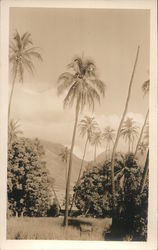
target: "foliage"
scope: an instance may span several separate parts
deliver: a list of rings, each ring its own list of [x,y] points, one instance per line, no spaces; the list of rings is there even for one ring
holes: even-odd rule
[[[14,36],[10,43],[9,48],[9,62],[11,63],[12,69],[13,74],[18,73],[19,81],[23,83],[23,79],[24,69],[25,68],[31,72],[33,74],[34,66],[32,62],[32,58],[36,58],[42,60],[42,58],[36,47],[33,47],[33,43],[31,38],[31,34],[27,32],[23,33],[25,34],[20,35],[18,31],[16,31]]]
[[[48,214],[49,217],[55,217],[59,215],[59,208],[58,203],[55,198],[53,201],[53,203],[50,207],[47,214]]]
[[[10,146],[8,150],[8,196],[9,208],[14,216],[17,211],[18,215],[23,214],[29,216],[45,216],[49,207],[50,197],[50,187],[48,183],[48,180],[45,161],[43,161],[44,151],[38,139],[32,140],[27,138],[21,137],[14,141]]]
[[[120,131],[121,135],[125,140],[126,142],[127,140],[129,144],[129,148],[128,153],[130,153],[130,146],[131,144],[138,135],[138,129],[139,127],[135,125],[135,120],[134,122],[133,118],[129,118],[129,116],[123,123],[123,125]]]
[[[89,215],[97,217],[103,217],[110,216],[111,214],[111,210],[112,206],[111,201],[112,197],[111,196],[111,177],[110,162],[106,161],[103,165],[95,166],[84,171],[83,175],[81,178],[79,184],[74,187],[74,191],[76,194],[76,199],[75,203],[77,208],[82,211],[80,212],[85,215]]]
[[[140,187],[142,176],[141,170],[140,169],[136,162],[133,158],[133,154],[129,154],[131,155],[126,155],[124,163],[125,164],[124,171],[122,176],[123,180],[123,185],[121,186],[120,193],[117,200],[118,203],[117,208],[117,212],[119,229],[119,233],[120,237],[125,237],[126,235],[130,235],[131,239],[134,240],[146,240],[147,236],[147,221],[148,199],[148,184],[146,184],[145,188],[143,193],[140,193]]]

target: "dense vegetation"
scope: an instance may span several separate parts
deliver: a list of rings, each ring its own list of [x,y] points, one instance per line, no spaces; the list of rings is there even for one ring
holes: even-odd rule
[[[15,140],[9,148],[8,155],[8,197],[9,209],[12,215],[38,216],[46,216],[49,208],[50,207],[51,189],[48,179],[46,168],[46,164],[43,160],[44,153],[43,148],[40,144],[39,140],[36,139],[34,140],[22,137]]]

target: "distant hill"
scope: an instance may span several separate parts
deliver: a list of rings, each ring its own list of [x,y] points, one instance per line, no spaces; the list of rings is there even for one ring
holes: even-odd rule
[[[65,164],[61,159],[60,154],[64,148],[64,146],[63,145],[51,142],[50,141],[40,140],[42,145],[44,146],[45,152],[45,159],[47,163],[47,168],[52,178],[53,177],[55,180],[55,189],[57,190],[64,191],[65,189],[66,184],[65,181]],[[80,160],[77,156],[73,155],[72,167],[71,180],[71,190],[72,190],[74,185],[77,180],[81,164],[81,158]],[[87,163],[85,160],[84,165],[84,167]]]

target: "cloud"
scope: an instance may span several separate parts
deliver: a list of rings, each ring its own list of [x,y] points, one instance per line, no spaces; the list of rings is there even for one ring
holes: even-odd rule
[[[49,89],[41,93],[36,92],[38,91],[28,89],[22,85],[17,85],[14,93],[13,100],[13,104],[12,108],[13,114],[16,119],[20,119],[21,126],[24,131],[24,135],[30,137],[36,137],[69,146],[70,147],[72,138],[72,134],[74,125],[74,107],[64,110],[62,105],[64,96],[58,97],[54,88]],[[100,127],[102,132],[106,126],[110,126],[117,131],[120,121],[121,117],[114,113],[109,115],[101,114],[96,114],[89,111],[86,108],[79,116],[79,122],[85,115],[94,116]],[[85,138],[80,137],[79,131],[77,131],[75,144],[74,151],[76,155],[82,158],[85,142]],[[134,113],[130,112],[125,116],[133,118],[140,128],[144,121],[144,116],[139,113]],[[86,156],[86,160],[92,160],[94,153],[94,148],[89,145],[87,149]],[[118,149],[125,149],[126,145],[122,139],[120,139]],[[98,154],[105,150],[105,144],[103,143],[101,147],[97,149]]]

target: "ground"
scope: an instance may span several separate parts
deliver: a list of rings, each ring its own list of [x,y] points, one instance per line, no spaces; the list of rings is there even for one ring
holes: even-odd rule
[[[44,218],[35,218],[25,217],[17,218],[13,217],[8,219],[7,224],[7,239],[26,239],[33,240],[37,239],[42,240],[105,240],[104,237],[105,232],[110,228],[111,222],[110,218],[101,219],[91,218],[75,218],[70,221],[70,225],[66,228],[62,226],[63,221],[63,217],[49,218],[48,217]],[[85,232],[80,232],[80,224],[88,223],[92,225],[92,232],[89,233]]]

